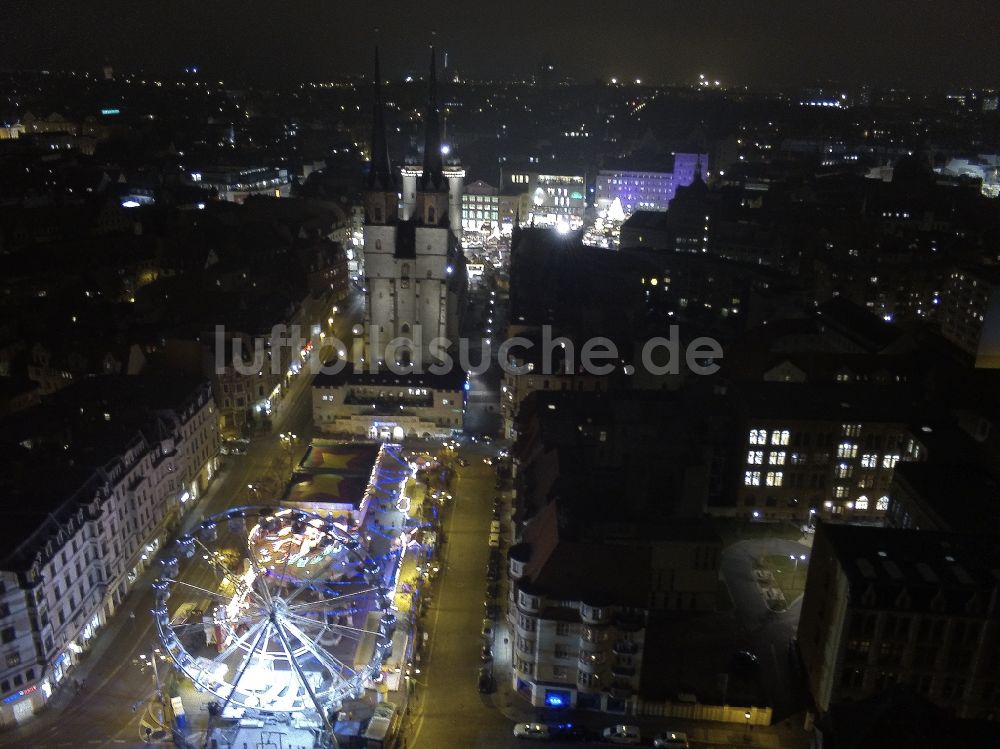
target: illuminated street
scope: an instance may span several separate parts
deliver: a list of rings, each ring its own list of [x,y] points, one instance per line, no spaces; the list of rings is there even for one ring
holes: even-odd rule
[[[71,685],[55,696],[47,710],[25,725],[0,734],[0,746],[23,747],[27,741],[34,748],[112,744],[141,745],[143,717],[155,694],[154,674],[140,656],[152,654],[152,649],[158,647],[150,611],[155,603],[150,587],[159,574],[159,564],[153,564],[136,583],[133,591],[109,625],[102,631],[75,678],[86,680],[78,694]],[[283,430],[304,436],[297,449],[305,450],[312,427],[310,380],[307,370],[295,379],[275,420],[272,432],[253,439],[246,455],[228,456],[219,474],[207,493],[185,520],[182,529],[188,532],[204,517],[253,500],[248,484],[288,463],[288,453],[279,436]],[[351,316],[359,313],[359,300],[355,299],[354,305],[336,320],[335,333],[344,341],[349,340]],[[216,582],[211,568],[203,567],[187,582],[200,587],[210,587]]]

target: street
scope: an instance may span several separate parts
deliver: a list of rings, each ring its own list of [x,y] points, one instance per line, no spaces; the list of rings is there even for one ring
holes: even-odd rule
[[[150,586],[161,573],[156,560],[136,582],[116,614],[100,634],[92,648],[81,656],[81,664],[60,692],[54,695],[46,709],[31,721],[0,734],[0,747],[31,747],[35,749],[86,746],[149,746],[142,740],[141,718],[155,694],[154,674],[144,662],[158,646],[150,613],[154,601]],[[307,447],[312,430],[311,374],[305,366],[301,374],[294,379],[273,421],[272,431],[252,439],[246,455],[224,457],[224,464],[211,486],[181,522],[178,536],[196,526],[202,518],[238,505],[274,503],[279,497],[255,497],[247,485],[280,467],[288,468],[289,454],[279,435],[290,431],[300,438],[293,447],[292,460],[296,462]],[[336,318],[333,332],[340,340],[349,341],[352,322],[362,309],[359,297],[353,299],[348,309]],[[76,693],[73,679],[85,681],[82,688]],[[161,677],[170,667],[162,662]],[[190,582],[204,585],[208,579]]]

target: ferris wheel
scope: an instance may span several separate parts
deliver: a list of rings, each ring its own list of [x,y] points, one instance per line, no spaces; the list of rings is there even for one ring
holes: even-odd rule
[[[361,542],[335,521],[309,512],[271,507],[243,507],[208,518],[190,534],[177,540],[175,554],[163,561],[163,574],[153,585],[155,593],[154,622],[160,642],[172,659],[174,667],[221,700],[222,713],[238,716],[245,710],[292,713],[315,710],[329,728],[328,715],[346,700],[362,696],[367,681],[375,678],[390,650],[395,619],[390,611],[391,593],[385,582],[388,565],[370,555]]]

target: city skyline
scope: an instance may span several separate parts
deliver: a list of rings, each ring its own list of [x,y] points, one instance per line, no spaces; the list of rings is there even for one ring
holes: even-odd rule
[[[587,2],[566,8],[515,3],[489,21],[478,8],[440,3],[396,9],[389,16],[373,17],[369,9],[311,4],[290,10],[252,1],[245,3],[146,5],[117,7],[14,3],[1,36],[0,66],[6,68],[97,69],[104,65],[161,72],[198,66],[209,75],[269,83],[321,79],[344,73],[366,74],[372,45],[378,40],[383,48],[383,68],[388,78],[423,74],[423,51],[430,42],[449,53],[451,66],[474,78],[524,77],[551,63],[556,76],[568,76],[584,82],[615,77],[661,84],[691,82],[702,72],[729,85],[760,87],[813,84],[822,81],[935,90],[954,87],[995,85],[1000,76],[1000,63],[992,54],[991,30],[1000,25],[1000,8],[967,0],[949,4],[943,17],[933,8],[896,2],[823,4],[809,8],[784,0],[764,6],[734,8],[714,3],[693,8],[674,3],[641,3],[629,13],[616,15],[604,4]]]

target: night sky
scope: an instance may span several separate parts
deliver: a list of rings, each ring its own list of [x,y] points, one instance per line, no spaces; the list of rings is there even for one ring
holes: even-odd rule
[[[435,30],[439,47],[450,52],[452,63],[468,75],[499,77],[533,72],[544,59],[556,64],[558,73],[588,80],[618,76],[657,82],[691,82],[701,71],[727,82],[760,86],[810,83],[830,79],[849,84],[865,82],[932,89],[959,85],[1000,86],[1000,55],[996,55],[996,35],[1000,25],[1000,3],[969,0],[704,0],[677,2],[671,0],[546,2],[513,0],[498,3],[450,0],[399,3],[353,3],[348,0],[242,0],[152,0],[79,2],[40,0],[5,0],[0,40],[0,66],[5,68],[98,69],[105,60],[120,69],[162,71],[197,64],[207,73],[274,83],[321,79],[336,73],[365,71],[378,26],[388,77],[422,70],[426,46]],[[372,8],[392,8],[392,16],[376,17]]]

